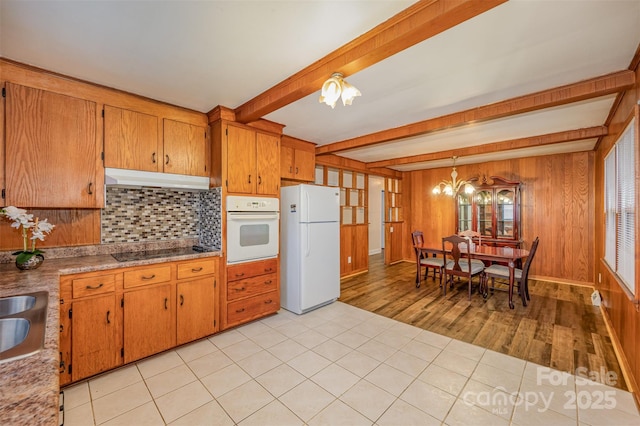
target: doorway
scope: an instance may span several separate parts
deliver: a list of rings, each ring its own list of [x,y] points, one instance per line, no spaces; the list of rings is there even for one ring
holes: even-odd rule
[[[381,253],[384,248],[384,224],[383,220],[384,202],[384,177],[369,175],[368,180],[368,235],[369,245],[368,249],[369,255],[373,255]]]

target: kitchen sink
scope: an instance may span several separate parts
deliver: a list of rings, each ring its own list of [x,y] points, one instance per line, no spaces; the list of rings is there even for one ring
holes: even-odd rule
[[[2,298],[0,300],[0,317],[16,314],[30,309],[35,305],[36,297],[29,295],[21,295],[17,296],[13,296]]]
[[[4,319],[0,319],[0,353],[17,346],[25,340],[29,332],[30,326],[30,322],[23,318],[6,318]]]
[[[0,298],[0,363],[22,358],[35,354],[43,348],[45,331],[48,296],[48,292],[31,293]]]

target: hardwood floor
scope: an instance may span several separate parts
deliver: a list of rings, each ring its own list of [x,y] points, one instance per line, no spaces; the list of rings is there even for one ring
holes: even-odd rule
[[[600,310],[591,304],[591,288],[555,283],[529,280],[530,301],[525,308],[514,293],[515,309],[509,309],[507,292],[496,291],[485,300],[474,290],[471,301],[468,300],[467,281],[461,281],[443,297],[438,280],[432,280],[432,272],[427,280],[423,280],[420,288],[415,288],[415,264],[404,262],[386,267],[381,254],[369,257],[369,272],[342,280],[340,301],[412,325],[489,349],[539,364],[575,374],[578,367],[583,367],[585,372],[614,372],[618,379],[615,387],[628,390],[625,382]]]

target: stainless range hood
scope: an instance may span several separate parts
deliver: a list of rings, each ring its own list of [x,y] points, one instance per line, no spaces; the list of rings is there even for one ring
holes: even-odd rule
[[[190,191],[203,191],[209,189],[209,178],[205,177],[185,175],[143,171],[109,168],[105,168],[105,185],[110,186],[139,187],[155,187],[179,189]]]

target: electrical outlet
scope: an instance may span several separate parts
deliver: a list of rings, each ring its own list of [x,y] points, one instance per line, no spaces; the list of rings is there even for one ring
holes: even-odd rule
[[[349,256],[348,259],[348,264],[351,264],[351,256]]]
[[[601,273],[598,273],[598,281],[599,283],[603,282],[601,280],[602,276],[601,278]]]
[[[390,227],[390,233],[393,233],[394,230],[393,227]]]

